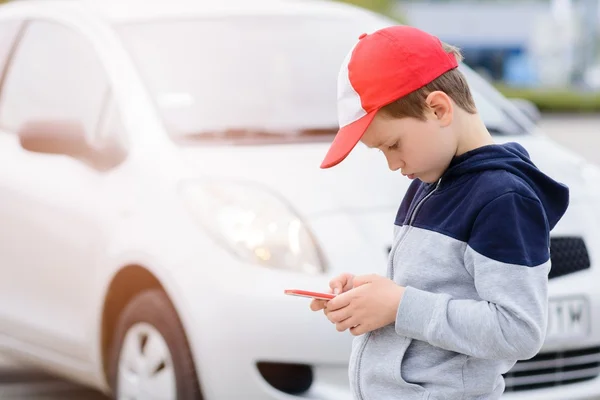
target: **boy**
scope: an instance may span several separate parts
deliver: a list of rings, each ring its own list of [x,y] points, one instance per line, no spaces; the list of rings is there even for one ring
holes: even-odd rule
[[[323,169],[340,163],[359,141],[383,152],[392,171],[401,170],[412,182],[398,210],[387,278],[375,275],[361,276],[343,275],[332,280],[330,286],[336,297],[328,302],[313,300],[310,308],[315,311],[322,309],[339,331],[349,330],[355,336],[349,366],[349,376],[355,399],[464,399],[499,399],[505,388],[503,376],[518,360],[534,357],[543,344],[547,323],[547,276],[550,268],[549,233],[566,211],[569,199],[568,189],[539,171],[519,144],[496,145],[479,116],[464,76],[456,69],[461,57],[457,49],[443,44],[435,37],[412,27],[395,26],[362,36],[342,66],[338,83],[338,112],[341,126],[322,164]]]

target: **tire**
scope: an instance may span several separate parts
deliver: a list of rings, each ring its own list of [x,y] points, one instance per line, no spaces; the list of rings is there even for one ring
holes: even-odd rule
[[[117,325],[114,339],[111,344],[109,355],[109,381],[115,400],[143,400],[149,395],[143,394],[152,391],[156,396],[156,388],[149,385],[145,388],[138,383],[141,376],[144,383],[151,380],[164,382],[166,375],[168,384],[161,385],[168,399],[187,400],[203,400],[194,364],[184,330],[173,306],[164,292],[158,289],[150,289],[142,292],[133,298],[120,315]],[[127,396],[119,391],[127,391]],[[161,379],[157,378],[161,374]]]

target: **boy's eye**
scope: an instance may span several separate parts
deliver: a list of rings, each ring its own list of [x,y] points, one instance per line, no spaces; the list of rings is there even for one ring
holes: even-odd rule
[[[394,150],[397,149],[399,144],[397,142],[393,144],[394,145],[388,146],[389,151],[390,150]]]

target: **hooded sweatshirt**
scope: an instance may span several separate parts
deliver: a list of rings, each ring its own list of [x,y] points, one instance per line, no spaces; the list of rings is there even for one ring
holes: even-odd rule
[[[550,232],[565,213],[569,202],[569,190],[540,171],[529,158],[527,151],[517,143],[485,146],[456,157],[438,182],[429,184],[416,180],[410,185],[397,214],[392,248],[388,264],[388,277],[406,288],[398,310],[395,323],[354,338],[350,360],[349,375],[354,397],[360,400],[398,399],[463,400],[499,399],[505,388],[503,376],[519,360],[532,358],[540,350],[545,337],[548,307],[548,275],[550,268]]]

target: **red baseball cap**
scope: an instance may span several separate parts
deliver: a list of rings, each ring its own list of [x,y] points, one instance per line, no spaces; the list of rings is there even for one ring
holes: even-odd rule
[[[338,164],[346,158],[362,137],[379,109],[424,86],[448,71],[458,66],[455,56],[445,51],[440,40],[436,37],[416,28],[407,26],[393,26],[376,31],[371,34],[362,34],[357,43],[343,62],[338,79],[338,118],[340,127],[320,168],[329,168]]]

